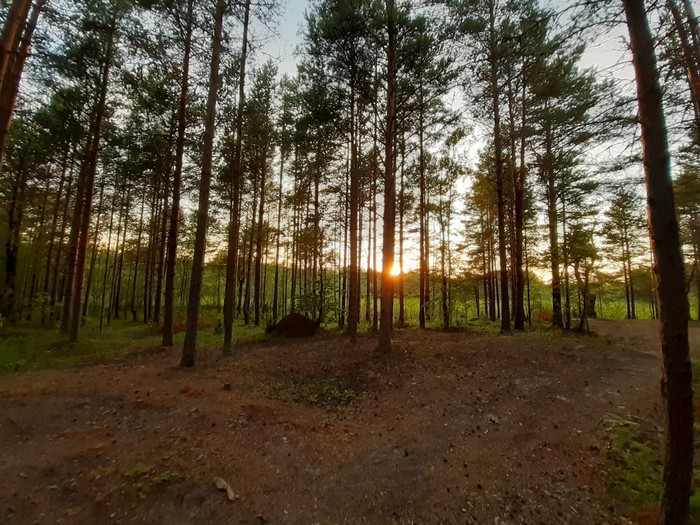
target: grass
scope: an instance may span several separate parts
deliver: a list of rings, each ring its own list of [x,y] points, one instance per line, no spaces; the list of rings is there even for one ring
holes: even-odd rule
[[[130,486],[136,493],[140,499],[145,499],[151,490],[158,486],[173,483],[181,483],[187,481],[187,475],[182,473],[168,470],[159,473],[155,467],[146,465],[140,465],[131,470],[124,472],[123,475],[128,480],[124,486]]]
[[[663,489],[663,441],[659,435],[644,432],[640,422],[613,417],[607,420],[608,438],[604,453],[604,467],[607,474],[607,483],[610,495],[627,512],[632,515],[652,509],[658,511]],[[700,524],[700,480],[700,467],[696,466],[693,475],[693,484],[695,491],[690,500],[690,524]],[[700,423],[695,423],[695,434],[696,465],[700,465]],[[693,364],[694,387],[697,393],[700,386],[700,364]]]
[[[137,322],[118,320],[105,327],[100,332],[98,322],[88,319],[81,329],[78,342],[73,344],[57,330],[24,325],[3,328],[0,332],[0,374],[6,373],[68,368],[96,364],[145,352],[161,349],[161,334],[153,326]],[[223,335],[213,327],[198,331],[198,347],[204,355],[218,351],[223,341]],[[245,326],[237,324],[234,328],[234,343],[253,342],[264,342],[267,338],[262,327]],[[175,335],[176,347],[182,344],[185,335],[181,332]]]
[[[83,329],[78,343],[72,344],[56,330],[33,328],[6,328],[0,334],[0,372],[24,371],[74,367],[103,361],[146,350],[157,345],[155,338],[146,335],[144,325],[124,323],[115,323],[113,327],[101,333],[88,324]]]
[[[299,403],[314,406],[319,406],[331,410],[346,406],[354,400],[356,396],[355,391],[336,381],[323,380],[315,381],[290,380],[276,382],[266,385],[263,389],[266,396],[289,402]]]

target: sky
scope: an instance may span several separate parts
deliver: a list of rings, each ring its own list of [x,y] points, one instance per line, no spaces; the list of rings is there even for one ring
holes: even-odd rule
[[[308,0],[283,0],[282,11],[278,25],[279,34],[271,39],[262,49],[263,53],[278,61],[278,66],[281,74],[287,73],[290,77],[296,73],[296,58],[294,54],[296,48],[301,41],[301,34],[304,21],[304,14],[309,4]]]
[[[294,54],[296,48],[301,41],[301,35],[304,23],[304,14],[311,3],[307,0],[283,0],[280,18],[277,25],[279,33],[263,46],[262,53],[276,60],[282,73],[293,75],[296,71],[296,58]],[[615,69],[614,75],[631,79],[630,56],[624,45],[626,30],[625,26],[621,25],[598,37],[595,41],[590,41],[582,61],[583,67],[596,67],[602,70]],[[559,9],[570,3],[565,0],[543,1],[555,9]]]

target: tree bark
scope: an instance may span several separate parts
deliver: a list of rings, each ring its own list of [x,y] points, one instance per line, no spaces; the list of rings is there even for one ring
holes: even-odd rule
[[[2,304],[2,312],[12,324],[17,320],[17,285],[16,281],[18,265],[19,251],[21,240],[21,226],[23,213],[24,195],[26,187],[28,169],[25,165],[25,159],[23,155],[19,162],[18,172],[12,186],[12,197],[9,204],[8,217],[9,234],[5,244],[5,289]]]
[[[182,178],[186,125],[189,84],[189,72],[191,48],[193,17],[193,0],[188,0],[185,24],[185,32],[184,49],[177,120],[177,133],[175,159],[175,166],[172,185],[172,203],[170,211],[167,245],[167,253],[165,275],[164,304],[163,317],[162,345],[167,348],[174,344],[174,310],[175,282],[177,255],[177,246],[180,215],[181,182]]]
[[[8,12],[0,38],[0,90],[2,90],[4,85],[8,69],[17,51],[17,46],[24,30],[25,22],[31,6],[31,0],[14,0]]]
[[[0,171],[2,167],[2,163],[19,87],[22,72],[28,56],[32,38],[42,8],[46,0],[37,0],[25,28],[25,22],[32,0],[15,0],[6,24],[7,36],[4,29],[0,41],[1,54],[0,59]],[[10,50],[6,46],[5,37],[14,39],[14,44]],[[17,6],[19,16],[16,20],[12,17]],[[8,26],[16,24],[14,28]]]
[[[348,308],[348,320],[347,333],[351,343],[356,343],[360,312],[360,292],[358,240],[358,209],[360,192],[357,126],[357,112],[356,97],[354,89],[354,75],[353,74],[350,96],[350,104],[351,108],[350,123],[351,158],[350,166],[350,250]]]
[[[495,22],[495,2],[491,0],[489,4],[490,36],[490,58],[490,82],[493,116],[494,147],[496,178],[498,245],[500,274],[501,324],[500,333],[510,333],[510,314],[507,259],[506,254],[505,215],[505,209],[504,192],[505,180],[503,160],[500,114],[500,108],[497,61],[498,57]]]
[[[85,164],[85,181],[80,221],[78,241],[75,264],[75,274],[74,278],[69,329],[69,340],[74,343],[78,341],[78,334],[81,323],[80,299],[81,299],[86,258],[86,253],[92,209],[92,204],[102,128],[105,112],[107,91],[112,62],[114,33],[115,29],[110,27],[106,51],[100,83],[99,97],[95,113],[95,118],[90,135],[90,146]]]
[[[232,355],[235,293],[238,269],[238,248],[240,228],[239,220],[240,200],[240,188],[242,172],[242,150],[243,112],[245,101],[245,80],[248,45],[248,32],[250,8],[250,0],[246,0],[244,11],[243,32],[240,62],[238,89],[238,98],[236,116],[236,132],[234,156],[231,167],[231,186],[230,217],[228,231],[228,247],[226,267],[226,276],[224,296],[224,340],[222,352],[226,357]]]
[[[225,0],[217,0],[215,16],[215,25],[212,43],[212,53],[203,142],[204,146],[198,204],[195,243],[190,284],[185,337],[182,356],[180,366],[185,367],[193,367],[195,363],[196,346],[201,295],[203,284],[204,262],[206,247],[212,167],[217,98],[219,83],[219,68],[222,43],[222,33],[225,4]]]
[[[694,448],[693,437],[693,400],[692,377],[688,337],[688,316],[689,306],[685,292],[684,268],[672,184],[667,134],[653,40],[648,23],[643,0],[623,0],[635,71],[639,109],[649,221],[656,264],[654,268],[658,281],[663,366],[662,387],[667,413],[666,455],[664,469],[664,492],[662,502],[663,519],[666,525],[684,525],[688,523]]]
[[[527,174],[525,160],[525,150],[526,142],[525,137],[526,111],[525,82],[523,82],[521,102],[521,133],[519,149],[519,164],[517,172],[515,173],[514,190],[515,224],[514,268],[516,281],[514,299],[514,330],[525,330],[525,311],[524,307],[525,297],[525,275],[523,271],[524,261],[523,257],[524,247],[525,209],[524,198]]]
[[[397,42],[396,9],[394,0],[386,0],[388,41],[386,50],[387,58],[387,86],[385,145],[385,180],[384,199],[382,273],[380,326],[379,330],[378,347],[380,352],[388,352],[392,350],[394,282],[392,272],[394,262],[396,187],[394,144],[396,136],[396,50]]]
[[[266,161],[267,153],[265,150],[260,156],[259,160],[260,174],[260,200],[258,206],[258,218],[257,222],[258,226],[255,241],[255,248],[256,254],[255,258],[254,281],[255,290],[254,291],[254,326],[260,326],[261,309],[261,305],[264,301],[264,295],[261,299],[262,290],[261,283],[263,267],[263,248],[264,226],[264,212],[266,196],[266,174],[267,170]]]

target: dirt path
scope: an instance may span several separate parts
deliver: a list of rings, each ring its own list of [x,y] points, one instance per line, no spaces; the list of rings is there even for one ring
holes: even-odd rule
[[[504,337],[451,333],[404,331],[397,334],[395,355],[379,358],[374,355],[375,340],[364,337],[354,349],[341,337],[243,348],[233,360],[218,359],[213,352],[203,355],[203,365],[194,370],[180,370],[174,352],[156,352],[96,367],[0,377],[0,523],[151,523],[155,524],[290,523],[490,523],[573,524],[627,523],[605,497],[599,463],[606,419],[612,414],[660,419],[658,331],[654,322],[597,322],[591,327],[602,336],[581,338],[542,333]],[[216,475],[229,482],[236,496],[232,502],[212,484]],[[348,406],[317,407],[300,401],[326,397],[332,406],[353,397]],[[693,350],[700,352],[700,328],[692,327]]]

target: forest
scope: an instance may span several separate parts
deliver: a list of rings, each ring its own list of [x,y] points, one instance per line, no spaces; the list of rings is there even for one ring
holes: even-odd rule
[[[639,499],[613,495],[616,481],[599,475],[595,502],[624,501],[613,510],[570,500],[559,513],[540,516],[545,522],[600,523],[626,515],[641,523],[685,524],[700,520],[699,471],[693,465],[695,405],[690,354],[697,351],[700,314],[700,29],[692,0],[591,0],[579,2],[528,0],[311,0],[304,4],[293,56],[284,56],[279,38],[291,5],[278,0],[2,0],[0,12],[0,364],[8,374],[4,405],[31,383],[24,371],[75,367],[95,392],[114,375],[101,372],[87,380],[81,367],[127,360],[130,378],[140,387],[129,413],[157,402],[140,393],[175,356],[180,367],[164,372],[189,402],[216,395],[249,395],[250,388],[281,406],[240,402],[246,422],[280,424],[286,402],[300,405],[293,428],[319,425],[305,410],[310,406],[339,421],[357,416],[373,394],[386,402],[375,413],[414,412],[385,390],[407,388],[420,369],[441,401],[426,397],[419,403],[444,407],[451,388],[472,400],[476,389],[439,382],[444,355],[484,369],[502,361],[508,382],[536,381],[536,346],[546,347],[546,369],[585,384],[616,380],[631,388],[643,368],[664,385],[624,401],[646,417],[607,409],[604,445],[583,443],[586,455],[603,446],[610,455],[601,470],[614,473],[627,449],[667,452],[653,461],[653,490],[630,489]],[[396,500],[374,515],[359,504],[291,514],[291,523],[316,521],[522,523],[535,518],[513,503],[494,516],[485,500],[441,514]],[[65,513],[66,522],[104,521],[110,497],[128,503],[154,496],[145,486],[187,488],[206,475],[111,467],[94,464],[91,482],[117,477],[141,488],[118,497],[104,486],[89,515]],[[270,502],[249,498],[259,509],[219,515],[213,504],[182,522],[285,522],[285,516],[261,512]],[[617,350],[638,367],[627,377],[607,357]],[[291,336],[318,333],[306,346],[276,338],[286,329]],[[485,404],[487,423],[505,429],[505,417]],[[123,522],[171,522],[136,512]],[[418,412],[403,438],[420,439]],[[575,371],[565,371],[557,356],[576,357]],[[328,434],[318,446],[336,460]],[[49,391],[65,379],[42,375]],[[552,391],[552,399],[587,399]],[[539,508],[554,512],[555,506],[533,498]],[[233,502],[233,486],[217,477]],[[462,354],[474,346],[489,355]],[[151,374],[136,372],[141,359]],[[588,377],[599,366],[605,377]],[[40,396],[33,401],[52,413]]]

